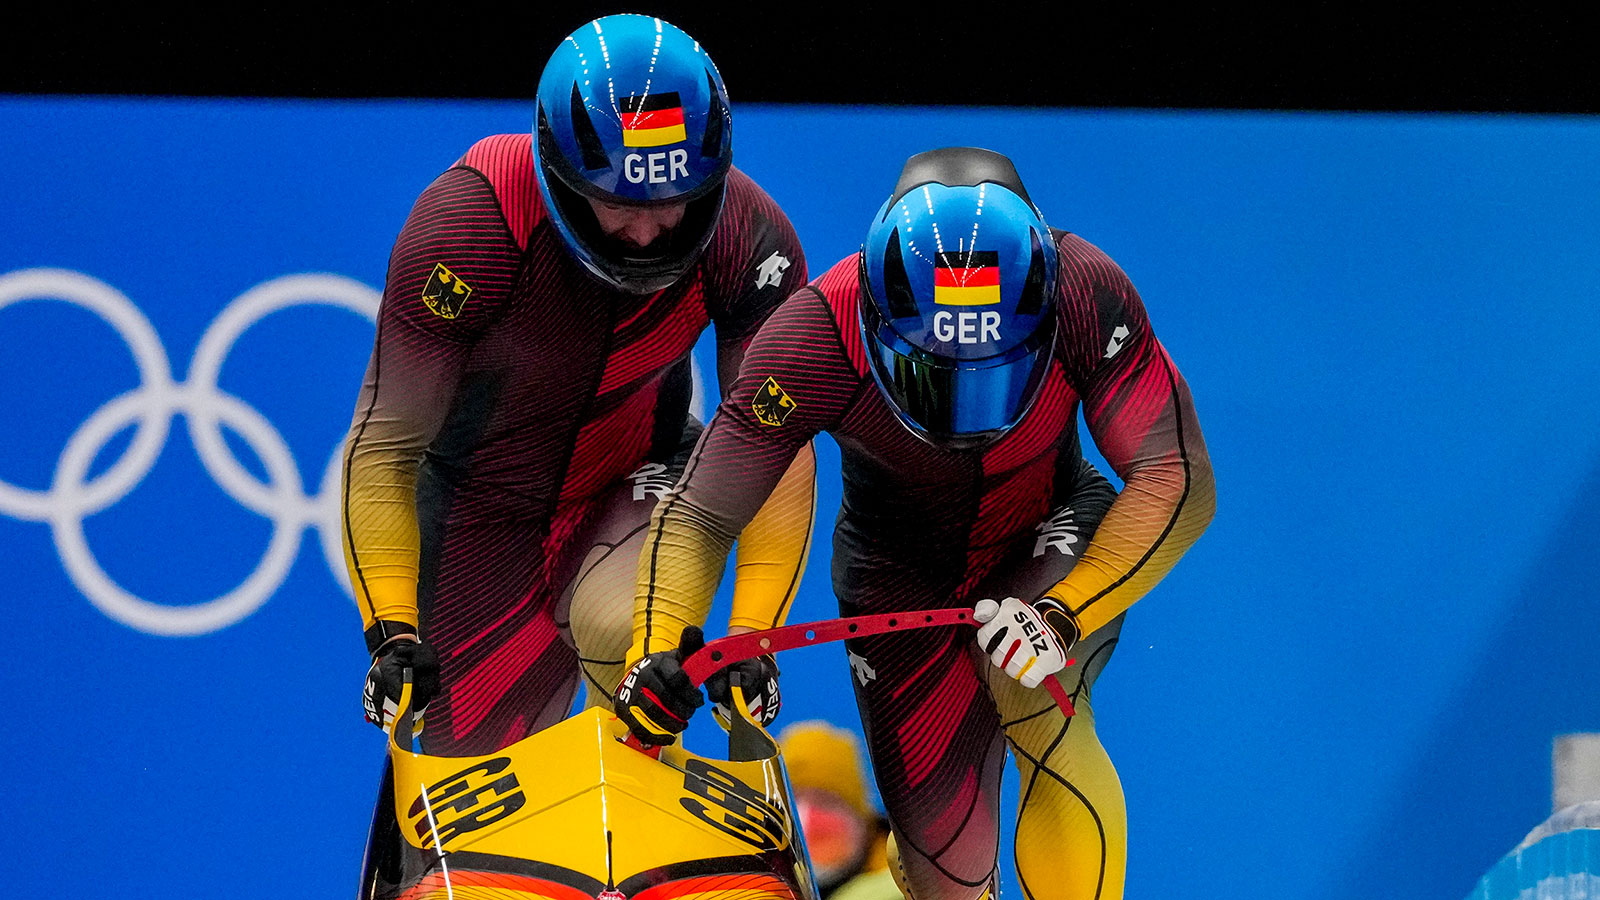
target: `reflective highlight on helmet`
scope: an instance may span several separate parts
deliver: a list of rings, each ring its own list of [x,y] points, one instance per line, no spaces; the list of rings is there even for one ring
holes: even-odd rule
[[[1020,421],[1039,394],[1054,351],[1056,259],[1054,241],[1008,158],[978,148],[948,148],[915,155],[907,163],[894,193],[875,218],[861,256],[861,324],[871,370],[887,401],[910,431],[934,443],[954,447],[978,446],[997,439]]]
[[[732,156],[732,130],[725,88],[715,66],[697,42],[667,21],[640,15],[615,15],[598,19],[569,34],[548,61],[538,87],[534,143],[540,191],[565,246],[588,271],[612,286],[638,293],[654,292],[672,284],[688,270],[711,237],[720,212]],[[683,207],[682,220],[658,239],[642,246],[602,229],[590,203],[622,208]]]

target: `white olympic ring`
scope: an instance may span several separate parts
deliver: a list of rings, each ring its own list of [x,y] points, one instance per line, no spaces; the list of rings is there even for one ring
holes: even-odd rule
[[[23,269],[0,277],[0,308],[28,299],[57,300],[89,310],[112,327],[131,350],[140,378],[140,386],[105,403],[71,434],[59,458],[49,490],[28,490],[0,480],[0,512],[15,518],[49,523],[62,564],[75,586],[106,616],[140,631],[165,636],[200,635],[232,625],[258,609],[281,585],[297,555],[301,536],[307,527],[319,528],[324,556],[336,580],[349,589],[339,537],[339,448],[332,452],[316,497],[307,497],[295,459],[281,434],[253,407],[217,386],[221,369],[238,337],[268,314],[294,306],[318,304],[347,309],[375,323],[379,293],[355,280],[331,274],[290,275],[262,283],[231,302],[205,332],[191,362],[188,380],[175,383],[162,341],[147,318],[125,295],[101,281],[68,269]],[[85,518],[119,502],[145,478],[164,448],[173,417],[182,414],[206,472],[239,504],[271,521],[273,534],[256,569],[232,591],[197,605],[170,606],[132,595],[107,574],[91,552],[83,528]],[[113,437],[136,421],[138,427],[128,449],[108,470],[91,481],[86,480],[95,457]],[[264,466],[269,482],[263,485],[241,465],[222,437],[223,425],[243,439]]]
[[[272,312],[301,305],[325,305],[350,310],[375,323],[381,295],[363,283],[335,274],[286,275],[260,284],[228,304],[202,335],[184,382],[174,382],[164,345],[151,323],[134,303],[110,285],[71,269],[35,268],[0,275],[0,309],[28,299],[55,300],[83,308],[111,325],[131,351],[140,377],[139,387],[109,400],[86,419],[65,443],[48,490],[29,490],[0,480],[0,513],[19,519],[49,523],[62,564],[75,586],[105,615],[127,626],[157,636],[195,636],[221,630],[249,616],[279,589],[296,559],[305,528],[317,528],[325,562],[336,581],[352,596],[341,539],[341,447],[333,448],[316,496],[307,496],[295,460],[281,433],[249,404],[219,388],[219,374],[236,341],[251,327]],[[203,603],[176,607],[132,595],[105,572],[88,546],[83,520],[121,501],[146,477],[165,447],[173,418],[182,414],[203,467],[221,489],[242,506],[272,521],[273,533],[255,570],[233,590]],[[135,421],[138,426],[127,450],[106,472],[88,481],[89,468],[106,444]],[[266,470],[269,482],[262,484],[237,459],[222,437],[223,425],[244,439]],[[693,390],[690,411],[704,422],[703,378],[698,363],[691,359]]]

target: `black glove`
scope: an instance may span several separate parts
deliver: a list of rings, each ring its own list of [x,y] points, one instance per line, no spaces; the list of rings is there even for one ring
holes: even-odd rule
[[[397,711],[406,667],[412,670],[412,701],[414,733],[420,731],[422,715],[427,705],[441,691],[440,667],[437,655],[430,646],[411,636],[394,637],[380,647],[367,674],[363,692],[363,702],[366,720],[381,728],[392,722]]]
[[[731,691],[732,675],[736,673],[751,717],[763,726],[769,725],[776,719],[782,704],[778,681],[779,669],[773,656],[769,654],[731,665],[713,674],[706,682],[706,693],[715,706],[715,714],[724,729],[731,727]]]
[[[702,629],[696,626],[687,626],[683,630],[678,648],[648,654],[630,667],[615,692],[614,709],[638,740],[647,747],[668,745],[685,730],[694,711],[705,703],[700,690],[692,685],[682,666],[682,662],[705,645]]]

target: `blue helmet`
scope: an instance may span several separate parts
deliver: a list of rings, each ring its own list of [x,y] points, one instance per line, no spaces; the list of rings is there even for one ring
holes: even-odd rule
[[[1000,437],[1023,417],[1038,395],[1054,354],[1057,255],[1049,229],[1030,200],[1011,161],[999,153],[975,148],[944,148],[910,157],[890,198],[875,217],[861,255],[861,323],[870,370],[888,402],[911,432],[942,447],[978,447]]]
[[[658,18],[636,15],[613,15],[594,20],[566,37],[548,61],[538,85],[535,151],[539,188],[565,245],[580,263],[605,283],[636,293],[651,293],[672,284],[691,266],[710,239],[719,216],[732,157],[731,122],[726,91],[719,72],[695,39]],[[605,235],[585,198],[613,206],[640,207],[687,204],[681,224],[646,248],[639,248]]]

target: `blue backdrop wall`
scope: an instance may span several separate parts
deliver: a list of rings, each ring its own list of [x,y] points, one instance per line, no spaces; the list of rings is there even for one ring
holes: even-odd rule
[[[1591,577],[1600,525],[1600,310],[1600,122],[1582,118],[745,107],[737,109],[737,159],[791,214],[816,272],[853,250],[908,154],[937,145],[980,144],[1011,154],[1049,221],[1095,241],[1131,273],[1161,337],[1190,381],[1218,474],[1219,516],[1175,572],[1135,608],[1096,698],[1100,729],[1125,783],[1131,824],[1128,897],[1455,897],[1548,812],[1550,737],[1600,727],[1600,607]],[[292,872],[305,896],[341,896],[352,890],[382,751],[379,735],[359,718],[357,691],[366,664],[333,539],[331,463],[350,415],[390,244],[417,193],[478,136],[527,128],[527,103],[216,101],[0,98],[0,510],[9,726],[1,747],[14,893],[51,896],[270,897],[278,874]],[[786,715],[856,723],[841,652],[825,648],[786,661]],[[823,551],[807,573],[795,620],[833,614]],[[837,505],[837,450],[824,438],[820,548]]]

